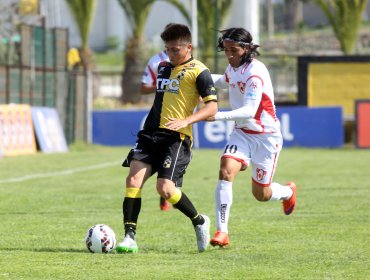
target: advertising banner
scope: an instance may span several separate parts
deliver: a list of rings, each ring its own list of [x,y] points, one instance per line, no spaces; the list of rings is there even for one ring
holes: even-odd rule
[[[45,153],[66,152],[68,151],[66,140],[61,124],[57,110],[55,108],[39,107],[32,107],[32,117],[34,124],[36,135],[39,145],[41,151]]]
[[[344,142],[343,120],[341,107],[330,107],[308,108],[304,106],[284,106],[277,108],[277,114],[281,122],[281,130],[284,140],[284,147],[298,146],[303,147],[341,147]],[[136,140],[136,134],[144,122],[148,111],[105,111],[93,113],[93,143],[99,144],[116,146],[121,145],[133,145]],[[220,121],[214,122],[201,122],[193,125],[194,143],[194,148],[213,148],[222,149],[226,143],[229,136],[234,126],[234,122]]]
[[[31,109],[29,105],[19,105],[11,104],[9,105],[0,105],[0,156],[12,156],[21,155],[32,154],[36,153],[36,144],[34,136],[31,113]]]
[[[97,111],[93,112],[92,123],[93,121],[93,143],[98,144],[112,146],[116,146],[127,145],[131,146],[135,145],[137,132],[140,130],[143,125],[149,110],[120,110],[118,111]]]
[[[356,100],[355,117],[356,128],[355,139],[355,143],[357,148],[370,148],[370,99],[366,100]]]

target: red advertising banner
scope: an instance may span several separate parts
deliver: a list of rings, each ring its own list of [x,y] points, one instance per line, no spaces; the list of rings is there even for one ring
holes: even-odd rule
[[[356,117],[356,147],[359,148],[370,148],[370,100],[356,100],[356,109],[355,107],[356,114],[355,119]]]
[[[20,155],[33,154],[37,151],[32,121],[31,109],[32,108],[28,105],[9,104],[11,105],[0,105],[0,156],[13,156]]]

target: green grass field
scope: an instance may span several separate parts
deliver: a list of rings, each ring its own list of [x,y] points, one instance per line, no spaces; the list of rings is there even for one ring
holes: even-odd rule
[[[116,148],[94,146],[74,145],[67,154],[41,154],[0,159],[0,210],[1,228],[0,251],[0,279],[214,279],[370,279],[370,150],[336,149],[307,149],[297,148],[285,149],[281,154],[275,180],[283,183],[292,179],[298,184],[297,208],[291,217],[283,215],[280,202],[263,203],[255,201],[250,191],[250,171],[241,173],[234,185],[234,202],[229,224],[231,247],[223,249],[213,247],[201,254],[197,252],[194,232],[189,221],[177,210],[161,212],[158,206],[158,196],[154,189],[155,178],[150,179],[143,192],[143,203],[139,221],[137,239],[140,252],[136,254],[122,255],[114,253],[106,255],[92,254],[87,251],[84,240],[87,229],[94,224],[104,223],[112,227],[119,240],[123,234],[121,209],[125,177],[129,169],[119,167],[128,150],[128,146]],[[183,189],[200,211],[210,216],[214,233],[214,216],[213,195],[218,172],[219,150],[194,150],[194,156],[185,177]]]

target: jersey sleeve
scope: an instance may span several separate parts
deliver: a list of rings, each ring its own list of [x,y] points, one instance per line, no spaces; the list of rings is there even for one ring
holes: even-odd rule
[[[143,84],[150,85],[155,85],[156,74],[155,74],[153,69],[151,68],[149,64],[146,67],[141,79],[141,81]]]
[[[203,100],[203,102],[216,101],[217,101],[217,97],[216,92],[212,78],[211,74],[208,69],[204,69],[197,77],[196,82],[196,86],[199,93]]]
[[[246,83],[246,87],[245,92],[243,96],[243,103],[241,107],[237,109],[229,111],[217,112],[215,116],[215,120],[235,120],[235,121],[244,119],[248,119],[253,118],[256,114],[261,102],[263,91],[263,82],[261,78],[257,75],[252,75],[247,77]]]
[[[223,89],[228,88],[228,82],[226,80],[226,74],[222,75],[218,74],[211,74],[214,84],[216,88],[221,88]]]
[[[257,111],[261,101],[263,92],[263,82],[259,75],[252,75],[247,78],[246,84],[246,88],[245,93],[243,97],[243,106],[246,106],[253,117],[255,115]]]

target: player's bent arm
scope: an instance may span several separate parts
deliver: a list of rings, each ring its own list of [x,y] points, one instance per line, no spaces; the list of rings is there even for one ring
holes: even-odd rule
[[[166,124],[166,128],[173,130],[178,130],[194,123],[204,120],[206,120],[216,114],[218,108],[217,106],[217,102],[214,100],[205,103],[205,105],[200,109],[199,110],[188,117],[184,119],[169,118],[171,119]]]
[[[197,111],[193,114],[186,118],[188,120],[189,124],[192,124],[201,121],[206,120],[210,117],[214,116],[217,112],[218,108],[217,102],[215,101],[209,101],[205,103],[204,106]]]

